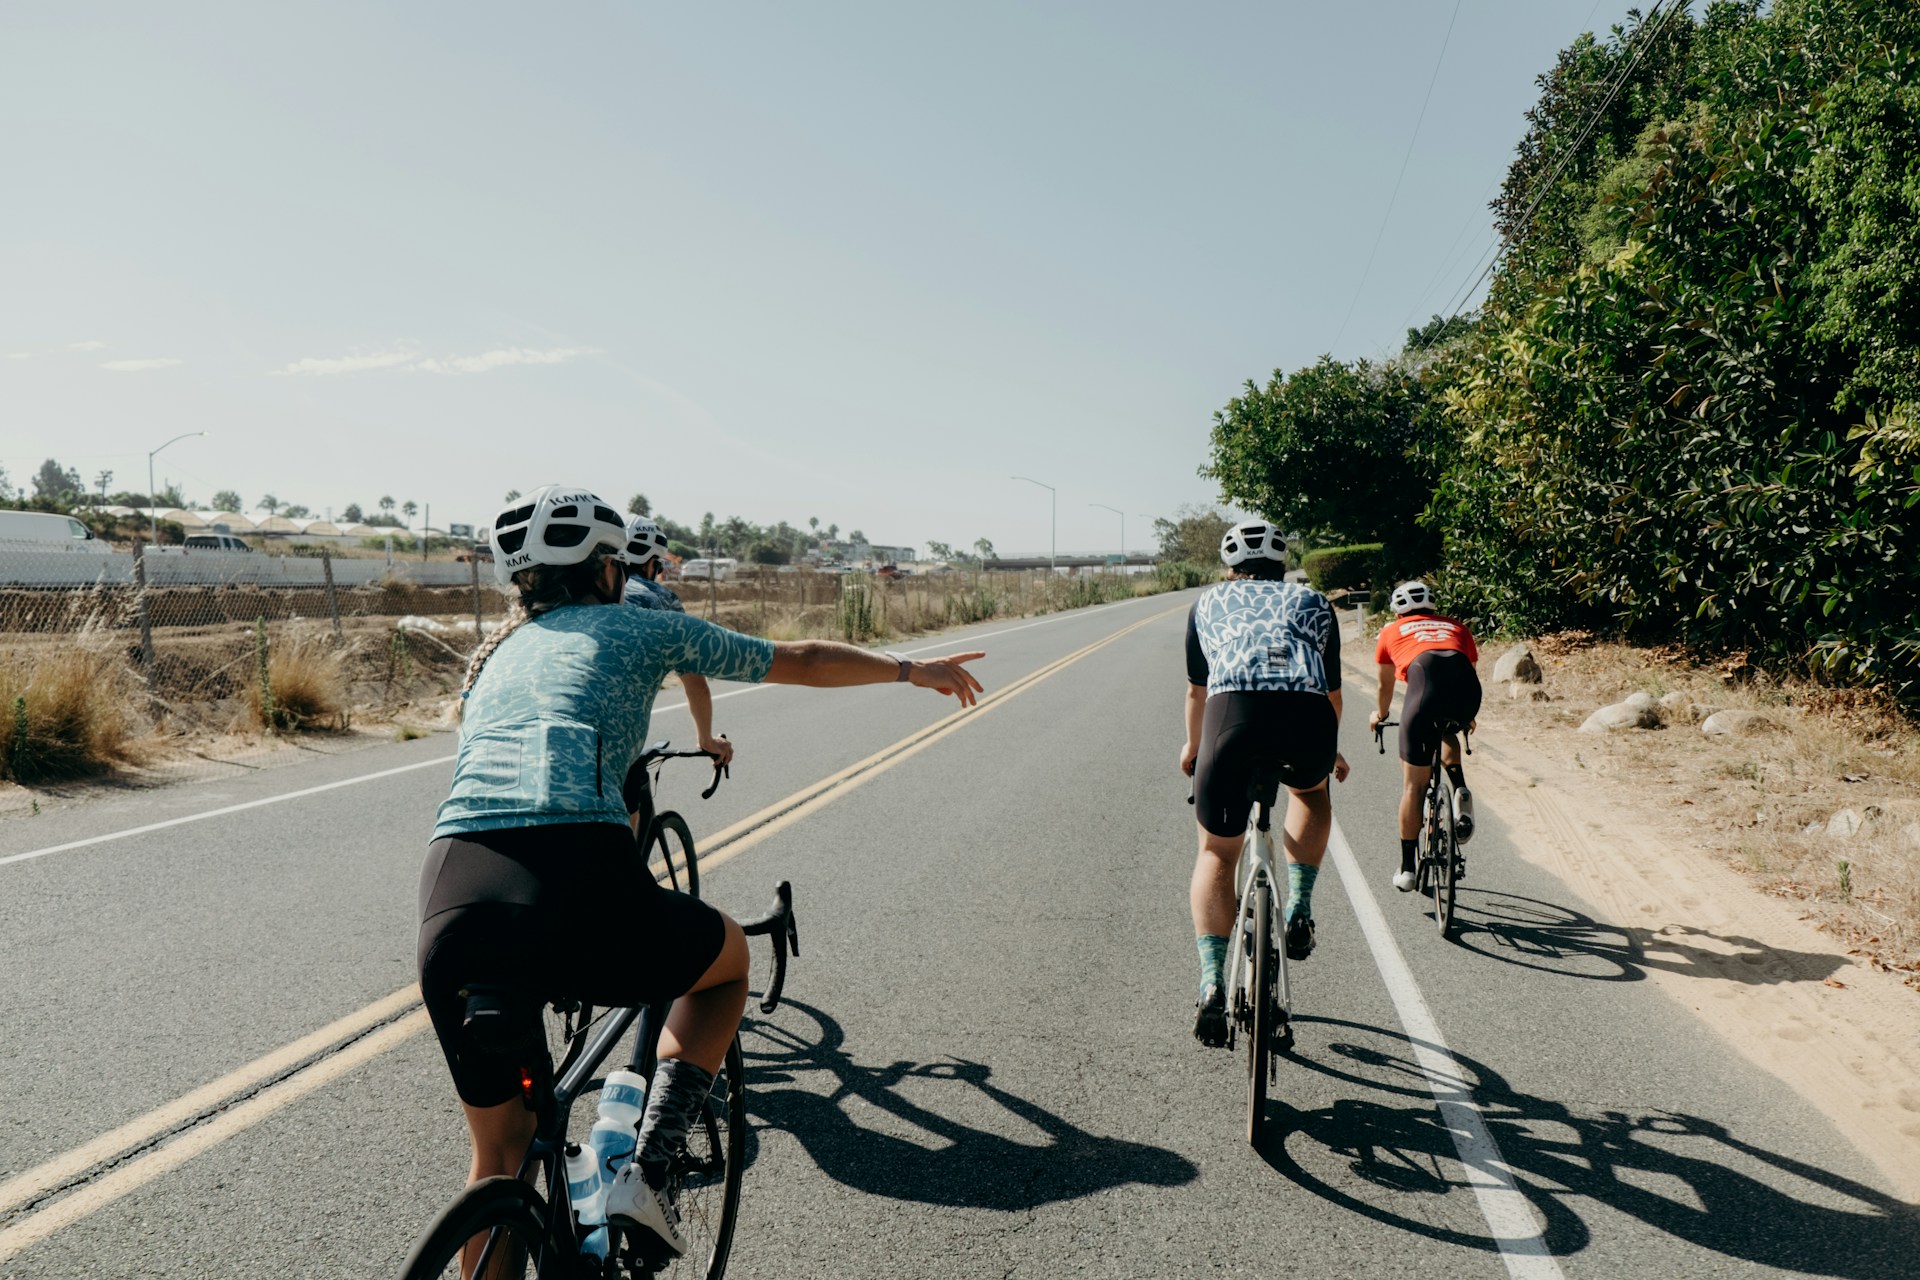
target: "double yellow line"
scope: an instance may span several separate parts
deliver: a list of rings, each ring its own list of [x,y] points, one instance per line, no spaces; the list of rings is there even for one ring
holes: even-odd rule
[[[78,1147],[0,1184],[0,1220],[25,1213],[0,1230],[0,1263],[169,1172],[363,1064],[393,1050],[429,1025],[415,986],[410,985]],[[706,841],[699,855],[703,869],[723,864],[790,827],[989,712],[1112,643],[1179,610],[1171,608],[1134,622],[979,699],[974,707],[954,713],[720,831]]]

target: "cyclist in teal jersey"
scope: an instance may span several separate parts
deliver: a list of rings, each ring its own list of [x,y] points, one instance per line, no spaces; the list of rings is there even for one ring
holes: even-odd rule
[[[674,1210],[663,1191],[668,1155],[694,1119],[737,1028],[747,992],[748,952],[738,924],[699,900],[661,888],[646,872],[621,796],[621,783],[645,739],[653,697],[668,671],[682,670],[722,679],[832,687],[903,681],[973,704],[981,685],[965,667],[979,652],[920,662],[825,641],[773,642],[742,635],[685,614],[620,607],[625,580],[626,525],[607,504],[587,490],[548,485],[503,511],[492,524],[496,579],[516,597],[510,620],[476,651],[463,688],[464,718],[450,793],[440,808],[422,879],[418,962],[422,994],[461,1098],[472,1141],[471,1179],[514,1173],[531,1138],[534,1116],[523,1104],[517,1055],[490,1053],[461,1032],[467,983],[503,984],[607,1007],[672,1000],[634,1159],[608,1197],[611,1219],[655,1232],[676,1252],[685,1249]],[[537,1035],[538,1007],[523,1012]]]

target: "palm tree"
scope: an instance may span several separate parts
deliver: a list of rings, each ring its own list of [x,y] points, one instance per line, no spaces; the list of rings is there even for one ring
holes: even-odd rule
[[[407,520],[407,526],[410,530],[410,522],[413,515],[417,513],[418,509],[418,505],[412,500],[408,500],[402,504],[400,508]]]
[[[391,515],[392,512],[396,505],[395,499],[390,496],[384,496],[379,499],[378,504],[384,513]]]
[[[817,535],[821,523],[819,517],[813,516],[808,518],[810,527]]]
[[[257,504],[257,508],[267,510],[270,516],[276,513],[282,504],[277,497],[269,493],[261,498]]]

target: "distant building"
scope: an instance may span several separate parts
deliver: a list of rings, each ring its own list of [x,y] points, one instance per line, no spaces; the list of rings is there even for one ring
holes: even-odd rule
[[[874,545],[869,548],[869,557],[879,563],[895,563],[912,562],[917,559],[916,549],[909,546],[892,546]]]

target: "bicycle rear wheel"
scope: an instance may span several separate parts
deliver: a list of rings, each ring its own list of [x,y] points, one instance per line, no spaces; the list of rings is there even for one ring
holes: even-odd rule
[[[681,1217],[681,1230],[689,1245],[685,1255],[669,1259],[650,1233],[621,1231],[620,1255],[635,1276],[665,1276],[680,1280],[724,1280],[738,1215],[747,1131],[743,1056],[736,1036],[708,1098],[704,1117],[690,1129],[686,1145],[674,1155],[667,1179]]]
[[[678,813],[665,811],[658,814],[649,830],[648,853],[648,869],[665,887],[687,893],[695,897],[699,896],[697,857],[690,829]]]
[[[1264,1117],[1274,1029],[1275,948],[1272,933],[1272,887],[1265,875],[1258,873],[1251,900],[1254,919],[1248,923],[1247,933],[1252,945],[1249,992],[1251,1014],[1248,1038],[1248,1112],[1247,1137],[1250,1144],[1257,1145]]]
[[[522,1280],[527,1277],[562,1275],[561,1255],[572,1251],[572,1245],[551,1240],[546,1229],[546,1202],[529,1183],[503,1175],[474,1183],[442,1211],[416,1243],[400,1273],[402,1280],[461,1280],[464,1254],[471,1253],[480,1280]]]
[[[1433,813],[1430,844],[1432,864],[1432,895],[1436,927],[1443,938],[1447,936],[1453,919],[1457,862],[1457,851],[1451,799],[1448,786],[1437,782],[1433,788]]]

